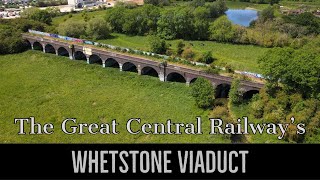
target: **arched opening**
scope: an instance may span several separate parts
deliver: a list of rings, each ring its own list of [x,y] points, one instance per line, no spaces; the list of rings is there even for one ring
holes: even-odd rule
[[[194,83],[198,78],[193,78],[190,82],[190,84]]]
[[[89,59],[89,63],[92,64],[97,64],[102,65],[102,61],[100,57],[97,55],[94,54],[90,56]]]
[[[227,98],[229,97],[229,93],[231,86],[230,84],[221,84],[216,87],[216,92],[215,94],[216,98]]]
[[[60,56],[64,56],[69,57],[69,53],[64,47],[60,47],[58,50],[58,55]]]
[[[33,43],[33,48],[34,50],[38,50],[43,51],[43,46],[40,44],[42,43],[36,42]]]
[[[76,51],[74,55],[75,60],[82,60],[86,61],[87,59],[84,53],[80,51]]]
[[[158,73],[154,68],[150,67],[147,66],[147,67],[142,68],[141,73],[141,75],[147,75],[155,77],[159,77]]]
[[[175,72],[173,72],[167,75],[167,81],[176,82],[180,82],[185,83],[186,81],[184,77],[180,74]]]
[[[115,60],[113,58],[109,58],[105,61],[105,65],[106,67],[119,68],[119,63]]]
[[[55,52],[56,54],[55,49],[52,45],[48,44],[45,46],[45,53],[50,53],[55,54]]]
[[[122,69],[123,71],[138,72],[137,69],[136,65],[134,65],[134,64],[130,62],[127,62],[123,64]]]
[[[254,96],[252,95],[257,94],[260,92],[257,90],[250,90],[246,92],[243,94],[243,99],[245,100],[249,100]]]

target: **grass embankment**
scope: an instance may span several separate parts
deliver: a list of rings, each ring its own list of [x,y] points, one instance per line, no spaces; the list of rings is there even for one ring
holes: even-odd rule
[[[195,116],[203,116],[203,129],[205,133],[209,131],[208,111],[201,110],[195,106],[194,100],[190,94],[190,88],[181,83],[164,83],[153,77],[145,76],[139,76],[135,73],[125,72],[119,72],[120,69],[106,68],[96,65],[88,65],[83,61],[72,61],[65,57],[56,56],[52,54],[45,54],[35,51],[29,51],[20,54],[0,56],[0,142],[5,143],[118,143],[217,143],[231,142],[221,136],[204,134],[198,135],[130,135],[125,129],[126,121],[131,118],[141,118],[143,122],[164,122],[169,118],[176,122],[195,122]],[[77,118],[78,122],[95,123],[110,123],[112,119],[118,119],[120,135],[66,135],[61,132],[61,122],[66,118]],[[13,118],[35,116],[37,122],[44,123],[53,123],[56,131],[51,135],[17,135],[19,129]],[[137,129],[139,125],[134,125],[132,129]]]

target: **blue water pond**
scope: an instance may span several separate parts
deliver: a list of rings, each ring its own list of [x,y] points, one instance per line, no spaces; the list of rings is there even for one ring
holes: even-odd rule
[[[258,12],[256,10],[240,9],[230,9],[225,12],[228,18],[232,23],[247,27],[251,24],[250,23],[258,18]]]

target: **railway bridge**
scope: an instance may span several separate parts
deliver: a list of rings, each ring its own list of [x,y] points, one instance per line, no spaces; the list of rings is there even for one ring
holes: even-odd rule
[[[216,87],[216,97],[228,97],[228,95],[233,78],[221,75],[209,74],[203,71],[172,64],[163,65],[162,63],[145,58],[128,55],[111,51],[90,45],[57,40],[53,38],[40,36],[26,33],[22,36],[29,44],[32,49],[36,50],[40,50],[46,53],[52,53],[60,56],[64,56],[68,57],[72,60],[83,60],[90,64],[100,64],[103,68],[108,67],[113,67],[118,68],[122,71],[131,71],[136,72],[140,75],[148,75],[158,77],[160,81],[173,81],[186,83],[188,85],[193,82],[199,77],[203,77],[210,80],[213,86]],[[263,86],[263,84],[249,81],[241,81],[240,90],[245,98],[251,98],[253,94],[258,93]]]

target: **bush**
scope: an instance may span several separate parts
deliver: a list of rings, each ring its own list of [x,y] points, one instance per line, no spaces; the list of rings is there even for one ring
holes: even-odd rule
[[[260,100],[256,100],[258,101],[253,101],[251,104],[251,112],[255,118],[259,118],[259,119],[263,117],[263,112],[264,114],[263,108],[264,110],[264,103]]]
[[[238,79],[234,79],[232,82],[229,94],[229,100],[231,104],[240,104],[242,102],[242,98],[243,92],[242,92],[238,89],[240,89],[240,80]]]
[[[230,64],[226,64],[225,67],[225,71],[228,73],[234,73],[234,69],[233,68]]]
[[[214,58],[212,56],[212,52],[210,51],[206,51],[208,52],[203,53],[201,59],[201,61],[199,61],[207,64],[211,64],[214,60]]]
[[[315,116],[311,119],[310,123],[307,125],[306,130],[306,134],[309,140],[312,136],[313,136],[319,135],[320,133],[320,111],[318,111]]]
[[[185,49],[182,54],[182,57],[186,59],[191,60],[194,58],[195,54],[191,48],[189,47]]]
[[[29,19],[40,22],[48,24],[51,24],[52,20],[52,16],[54,16],[47,10],[41,10],[37,8],[27,8],[29,9],[25,9],[21,14],[21,17],[24,18]]]
[[[78,21],[69,21],[62,23],[58,26],[58,30],[59,34],[61,34],[67,36],[76,38],[80,38],[81,36],[85,36],[86,34],[86,23]]]
[[[165,54],[167,50],[167,46],[166,41],[157,36],[149,36],[148,38],[150,50],[152,52],[160,54]]]
[[[210,36],[210,40],[215,40],[221,42],[232,42],[235,40],[236,34],[236,29],[228,19],[226,16],[221,16],[211,24],[209,28]]]
[[[22,39],[21,34],[23,32],[27,32],[29,28],[30,29],[33,29],[43,31],[45,26],[45,24],[36,21],[19,18],[20,19],[0,20],[1,27],[0,25],[0,40],[1,38],[0,45],[0,54],[9,54],[21,52],[27,49],[26,42]]]
[[[176,54],[180,56],[183,52],[185,50],[183,49],[185,46],[185,44],[183,40],[179,40],[177,43],[177,48],[176,46],[177,51]]]
[[[235,123],[233,119],[230,117],[228,108],[225,106],[217,106],[210,112],[209,117],[212,118],[218,118],[223,120],[224,124],[229,123]]]
[[[196,103],[197,106],[201,108],[207,108],[211,106],[215,97],[214,96],[215,92],[213,87],[210,81],[201,77],[197,79],[193,85],[192,83],[192,95],[195,99]]]
[[[285,121],[285,115],[284,110],[280,108],[281,109],[273,110],[271,113],[265,114],[264,119],[265,122],[272,123],[279,123]]]
[[[93,39],[95,40],[104,39],[108,37],[111,32],[111,27],[109,23],[105,22],[105,20],[101,18],[95,18],[93,19],[92,19],[88,22],[86,30],[87,34]]]
[[[261,11],[259,15],[259,20],[263,22],[268,21],[266,20],[271,20],[275,17],[274,14],[274,10],[272,6],[270,6],[266,8]]]
[[[21,52],[25,50],[26,49],[26,45],[24,41],[22,40],[21,35],[21,31],[18,30],[12,27],[11,27],[4,29],[3,27],[0,32],[0,40],[1,38],[0,45],[0,54],[9,54]]]
[[[212,64],[204,70],[206,71],[204,72],[211,74],[219,74],[219,72],[220,70],[213,65]]]

